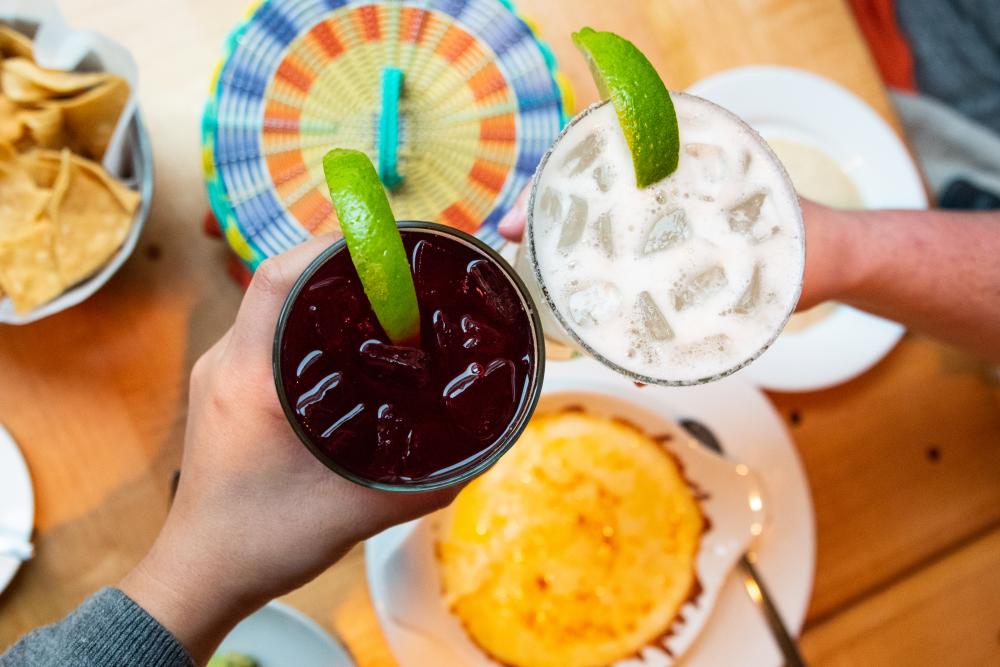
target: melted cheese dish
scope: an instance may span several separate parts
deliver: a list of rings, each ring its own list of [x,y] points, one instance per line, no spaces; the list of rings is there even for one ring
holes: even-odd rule
[[[695,560],[705,523],[694,494],[674,460],[660,444],[628,424],[579,412],[563,412],[535,417],[513,449],[492,469],[461,492],[443,524],[437,545],[445,599],[476,644],[501,663],[522,667],[604,666],[629,656],[668,632],[681,607],[697,589]]]

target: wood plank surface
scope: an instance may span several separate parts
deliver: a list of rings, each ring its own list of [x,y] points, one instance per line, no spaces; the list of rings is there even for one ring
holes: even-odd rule
[[[584,25],[617,32],[630,38],[652,61],[670,88],[681,89],[708,75],[729,68],[753,64],[769,64],[805,68],[838,82],[865,100],[898,131],[900,127],[873,62],[846,4],[840,0],[727,0],[708,2],[701,0],[651,0],[635,2],[523,0],[515,4],[536,21],[544,38],[551,44],[564,71],[573,82],[583,106],[597,99],[587,66],[570,41],[570,33]]]
[[[870,373],[837,388],[806,394],[771,394],[772,400],[785,417],[806,468],[812,490],[817,523],[817,576],[808,619],[821,619],[878,588],[884,582],[903,575],[973,535],[1000,525],[1000,415],[989,369],[956,351],[919,336],[910,335]]]
[[[804,638],[803,649],[812,667],[848,667],[856,665],[1000,665],[1000,615],[996,614],[1000,590],[1000,530],[995,530],[947,555],[858,605],[814,627]]]
[[[186,409],[187,375],[195,359],[230,323],[241,293],[224,275],[222,247],[201,237],[200,220],[207,206],[201,179],[199,125],[202,105],[226,32],[243,16],[245,0],[179,1],[62,0],[61,8],[74,25],[107,33],[133,51],[141,73],[140,99],[155,150],[156,188],[152,217],[134,256],[104,290],[78,308],[26,328],[0,327],[0,418],[20,442],[36,484],[38,554],[0,597],[0,648],[36,625],[58,619],[98,586],[112,584],[142,556],[166,514],[168,477],[179,462]],[[1000,522],[1000,414],[995,372],[955,351],[918,336],[908,336],[886,360],[863,378],[823,393],[772,395],[799,447],[813,489],[818,527],[818,565],[805,648],[818,664],[988,664],[988,623],[1000,618],[996,530]],[[523,0],[517,4],[538,23],[574,85],[581,105],[597,96],[585,65],[569,41],[569,33],[583,24],[622,32],[644,49],[672,87],[681,88],[719,69],[751,63],[776,63],[808,68],[847,86],[898,128],[887,98],[845,4],[840,0],[648,0],[611,3],[606,0]],[[339,628],[362,666],[395,664],[379,632],[364,583],[363,552],[357,549],[315,581],[287,598],[329,629]],[[931,649],[920,655],[920,638],[932,635]]]

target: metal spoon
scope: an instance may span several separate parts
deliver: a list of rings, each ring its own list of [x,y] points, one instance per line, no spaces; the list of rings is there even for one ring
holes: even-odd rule
[[[774,603],[773,598],[752,561],[753,555],[748,551],[740,559],[738,564],[743,574],[743,583],[748,596],[762,612],[774,638],[784,657],[786,667],[805,667],[806,665],[794,639],[785,625]],[[704,424],[694,419],[681,419],[680,424],[693,438],[708,449],[720,455],[726,455],[716,435]]]

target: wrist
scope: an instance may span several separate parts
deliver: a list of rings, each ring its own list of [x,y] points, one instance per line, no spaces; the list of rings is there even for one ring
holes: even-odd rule
[[[823,302],[832,300],[847,302],[864,275],[864,223],[858,215],[862,212],[831,208],[803,200],[803,213],[805,218],[807,255],[803,293],[799,308],[808,308]]]
[[[187,650],[196,664],[204,664],[228,632],[241,620],[267,600],[260,600],[225,585],[227,577],[212,564],[212,558],[169,538],[169,527],[164,532],[144,558],[119,584],[119,588],[170,632]]]

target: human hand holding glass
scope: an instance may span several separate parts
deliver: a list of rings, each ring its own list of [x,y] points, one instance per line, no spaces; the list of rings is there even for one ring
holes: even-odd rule
[[[359,486],[330,471],[299,442],[278,402],[272,373],[271,352],[279,310],[295,279],[333,239],[319,236],[259,266],[232,328],[196,362],[191,379],[188,421],[180,485],[167,521],[150,552],[122,582],[119,587],[177,637],[198,663],[204,662],[228,631],[242,618],[272,598],[305,584],[345,554],[353,545],[391,525],[418,517],[451,502],[459,487],[402,496]]]

